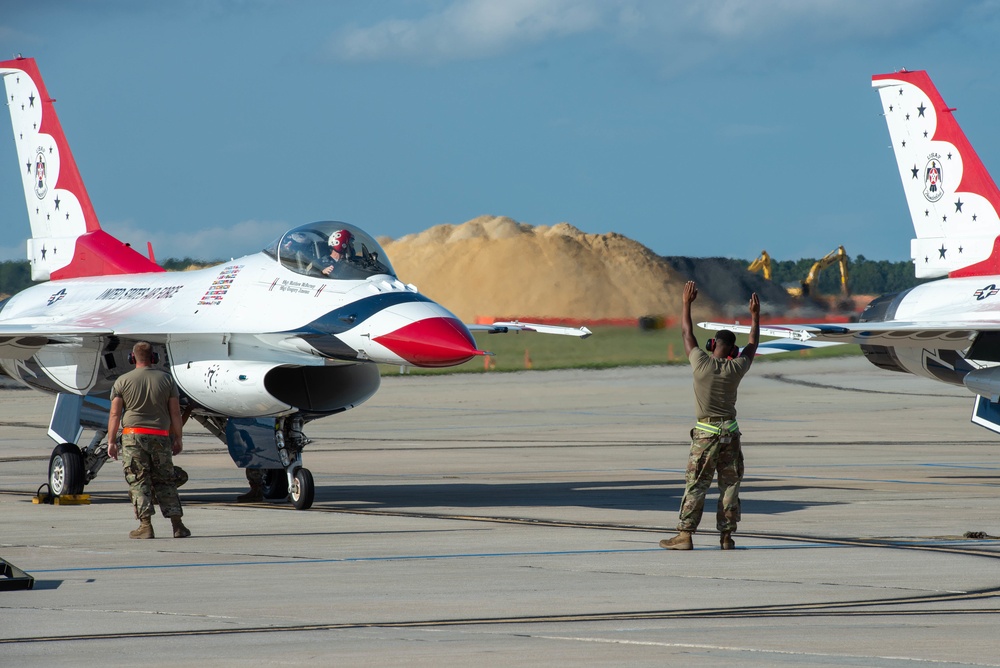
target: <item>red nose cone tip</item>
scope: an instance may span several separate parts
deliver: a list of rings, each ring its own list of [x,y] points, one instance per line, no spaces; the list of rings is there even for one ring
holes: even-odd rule
[[[422,367],[446,367],[461,364],[478,355],[487,354],[477,349],[475,341],[462,323],[451,318],[433,317],[412,323],[392,332],[376,338],[374,340],[411,364]]]

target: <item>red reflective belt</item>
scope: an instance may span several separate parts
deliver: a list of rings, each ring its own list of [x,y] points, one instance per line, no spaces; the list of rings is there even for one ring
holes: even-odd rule
[[[167,430],[138,427],[126,427],[122,429],[124,434],[142,434],[146,435],[169,436],[169,431]]]

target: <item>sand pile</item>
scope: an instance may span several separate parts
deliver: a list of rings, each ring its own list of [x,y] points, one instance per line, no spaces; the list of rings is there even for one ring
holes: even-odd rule
[[[410,283],[469,323],[477,316],[561,317],[594,319],[638,317],[648,315],[679,315],[683,285],[687,279],[666,260],[642,245],[619,234],[586,234],[566,223],[537,227],[517,222],[507,217],[482,216],[460,225],[442,225],[395,240],[380,239],[401,280]],[[707,284],[701,288],[694,310],[695,319],[726,312]],[[757,277],[744,271],[753,283]]]

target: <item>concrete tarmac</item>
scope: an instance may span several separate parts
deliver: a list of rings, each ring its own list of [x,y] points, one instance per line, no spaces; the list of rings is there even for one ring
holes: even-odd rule
[[[191,422],[185,452],[176,459],[191,475],[181,492],[191,539],[172,539],[165,518],[154,516],[156,540],[129,540],[126,533],[136,526],[119,463],[111,462],[89,486],[89,506],[34,505],[30,499],[45,480],[51,444],[46,434],[52,399],[26,390],[0,390],[0,557],[37,578],[34,590],[0,592],[0,666],[354,665],[479,666],[523,665],[866,666],[964,665],[1000,666],[1000,543],[1000,463],[1000,437],[969,423],[973,396],[965,390],[876,369],[860,358],[758,362],[742,386],[739,406],[746,462],[737,550],[721,552],[714,522],[714,488],[692,552],[665,552],[656,543],[673,532],[683,486],[693,408],[688,367],[385,378],[381,391],[362,408],[309,424],[305,462],[317,485],[314,509],[298,512],[285,502],[235,505],[247,482],[218,441]]]

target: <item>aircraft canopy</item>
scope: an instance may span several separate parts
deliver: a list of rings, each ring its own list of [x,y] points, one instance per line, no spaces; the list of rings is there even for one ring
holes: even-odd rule
[[[337,221],[324,221],[304,225],[290,230],[265,248],[263,252],[275,259],[288,269],[296,273],[316,278],[325,278],[345,280],[362,280],[374,275],[397,276],[382,248],[374,238],[356,226]],[[338,251],[339,259],[335,259],[334,250]]]

